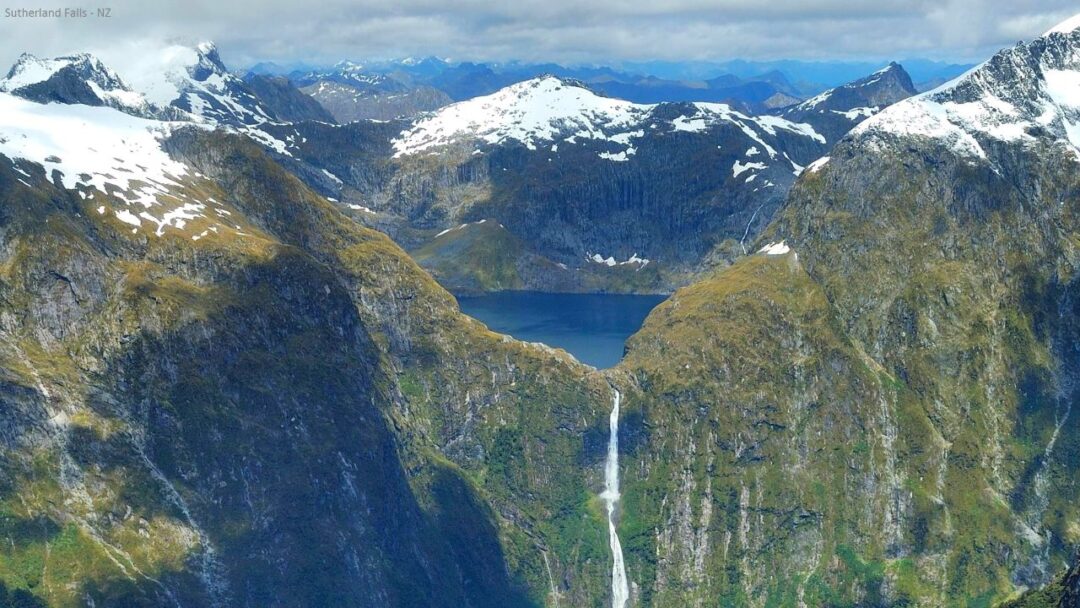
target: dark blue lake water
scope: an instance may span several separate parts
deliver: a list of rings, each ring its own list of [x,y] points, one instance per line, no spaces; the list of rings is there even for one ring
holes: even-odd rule
[[[621,358],[625,340],[639,329],[647,314],[666,297],[660,296],[590,294],[569,294],[530,292],[500,292],[479,296],[457,297],[463,312],[481,321],[494,331],[510,335],[519,340],[542,343],[567,350],[581,361],[599,368],[613,367]]]

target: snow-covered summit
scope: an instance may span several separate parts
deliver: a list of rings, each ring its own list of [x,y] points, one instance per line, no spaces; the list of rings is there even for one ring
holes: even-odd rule
[[[610,141],[625,147],[621,152],[606,153],[601,157],[615,161],[624,161],[634,154],[633,140],[644,137],[646,132],[663,125],[663,132],[701,132],[723,123],[734,125],[774,156],[774,149],[762,139],[776,135],[778,130],[824,142],[812,127],[771,116],[753,117],[738,112],[725,104],[707,103],[679,104],[639,104],[598,95],[579,82],[551,76],[542,76],[508,86],[492,94],[453,104],[418,119],[393,142],[397,157],[421,153],[459,141],[473,141],[491,145],[517,141],[533,151],[545,144],[563,142],[572,145],[582,140]]]
[[[826,91],[810,99],[781,111],[780,115],[789,120],[810,123],[831,142],[837,142],[856,125],[887,107],[917,93],[910,78],[902,66],[894,62],[865,77]]]
[[[10,92],[33,101],[88,105],[108,105],[139,117],[175,120],[201,120],[230,125],[257,125],[270,120],[270,116],[242,80],[230,73],[223,64],[213,43],[202,42],[194,45],[166,44],[120,45],[104,49],[95,55],[85,54],[46,59],[23,54],[0,84],[0,91]]]
[[[830,89],[785,111],[783,115],[795,115],[808,112],[844,112],[865,108],[873,112],[916,93],[910,77],[900,64],[892,62],[870,75],[841,86]]]
[[[585,88],[571,85],[556,77],[544,76],[511,85],[492,94],[453,104],[419,120],[393,143],[398,155],[413,154],[447,144],[464,135],[493,145],[513,139],[534,150],[540,142],[551,141],[562,132],[573,131],[583,138],[607,138],[613,130],[629,128],[641,122],[652,107],[600,96]]]
[[[136,56],[123,56],[112,49],[107,59],[120,76],[152,104],[161,108],[170,107],[177,108],[197,117],[217,123],[231,125],[256,125],[270,120],[269,114],[240,78],[230,73],[223,63],[214,44],[206,41],[194,45],[168,44],[159,46],[151,45]]]
[[[43,59],[24,52],[11,68],[6,77],[0,80],[0,91],[9,92],[33,101],[88,105],[107,105],[137,116],[147,116],[152,113],[143,96],[135,92],[123,81],[119,75],[94,56],[86,53],[49,59]]]
[[[211,43],[193,46],[168,45],[135,53],[115,52],[108,62],[88,53],[45,59],[23,54],[0,84],[0,154],[14,161],[22,183],[32,188],[32,172],[21,160],[39,164],[45,169],[45,178],[79,194],[83,200],[93,200],[96,212],[161,236],[167,230],[226,229],[229,225],[216,221],[216,203],[191,194],[199,178],[187,166],[170,157],[161,142],[177,129],[194,126],[204,128],[222,125],[246,134],[279,151],[285,146],[257,128],[269,121],[260,111],[259,102],[236,77],[228,73]]]
[[[1014,142],[1022,145],[1049,140],[1080,150],[1080,29],[1080,15],[1064,22],[1039,38],[998,52],[989,60],[957,79],[934,90],[898,103],[853,130],[853,136],[867,138],[894,136],[928,138],[946,143],[957,153],[974,158],[987,158],[986,147],[992,141]]]
[[[9,92],[45,82],[64,69],[73,68],[85,75],[85,77],[102,87],[111,88],[125,87],[117,75],[96,58],[86,53],[49,59],[39,58],[29,53],[23,53],[9,71],[6,77],[0,80],[0,91]]]

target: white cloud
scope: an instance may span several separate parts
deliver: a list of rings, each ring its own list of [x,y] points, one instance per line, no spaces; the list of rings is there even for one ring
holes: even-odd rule
[[[148,3],[141,0],[114,0],[111,19],[59,20],[3,19],[0,40],[0,59],[12,60],[23,50],[48,56],[102,46],[103,41],[147,37],[159,39],[215,40],[229,64],[241,65],[261,60],[330,62],[345,58],[381,58],[429,55],[481,60],[528,60],[615,63],[621,60],[718,60],[734,58],[881,59],[921,56],[964,61],[981,59],[999,47],[1036,36],[1078,9],[1070,2],[1055,0],[1022,3],[1000,0],[899,0],[887,3],[865,0],[672,0],[652,2],[605,0],[337,0],[309,3],[292,0],[246,1],[195,0]]]

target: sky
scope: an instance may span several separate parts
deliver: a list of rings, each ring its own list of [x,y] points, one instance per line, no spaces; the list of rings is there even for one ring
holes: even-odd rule
[[[343,59],[383,59],[432,55],[456,60],[499,61],[513,60],[618,66],[622,62],[665,60],[680,61],[720,61],[732,59],[871,60],[926,58],[962,63],[980,61],[1002,47],[1033,38],[1080,10],[1078,3],[1059,0],[688,0],[268,0],[100,0],[96,6],[108,6],[112,16],[61,19],[0,16],[0,63],[9,64],[23,51],[49,56],[123,43],[137,50],[139,41],[215,41],[230,67],[248,66],[256,62],[331,64]],[[78,7],[78,0],[51,4],[50,0],[8,0],[3,9]]]

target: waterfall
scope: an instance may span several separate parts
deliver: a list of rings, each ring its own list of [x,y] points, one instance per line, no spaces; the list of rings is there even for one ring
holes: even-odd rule
[[[629,598],[629,592],[621,544],[617,534],[615,522],[615,507],[620,498],[618,459],[618,430],[621,395],[618,389],[614,389],[613,406],[609,419],[609,440],[604,474],[605,488],[600,496],[606,505],[609,533],[609,543],[612,555],[612,608],[625,608]]]

